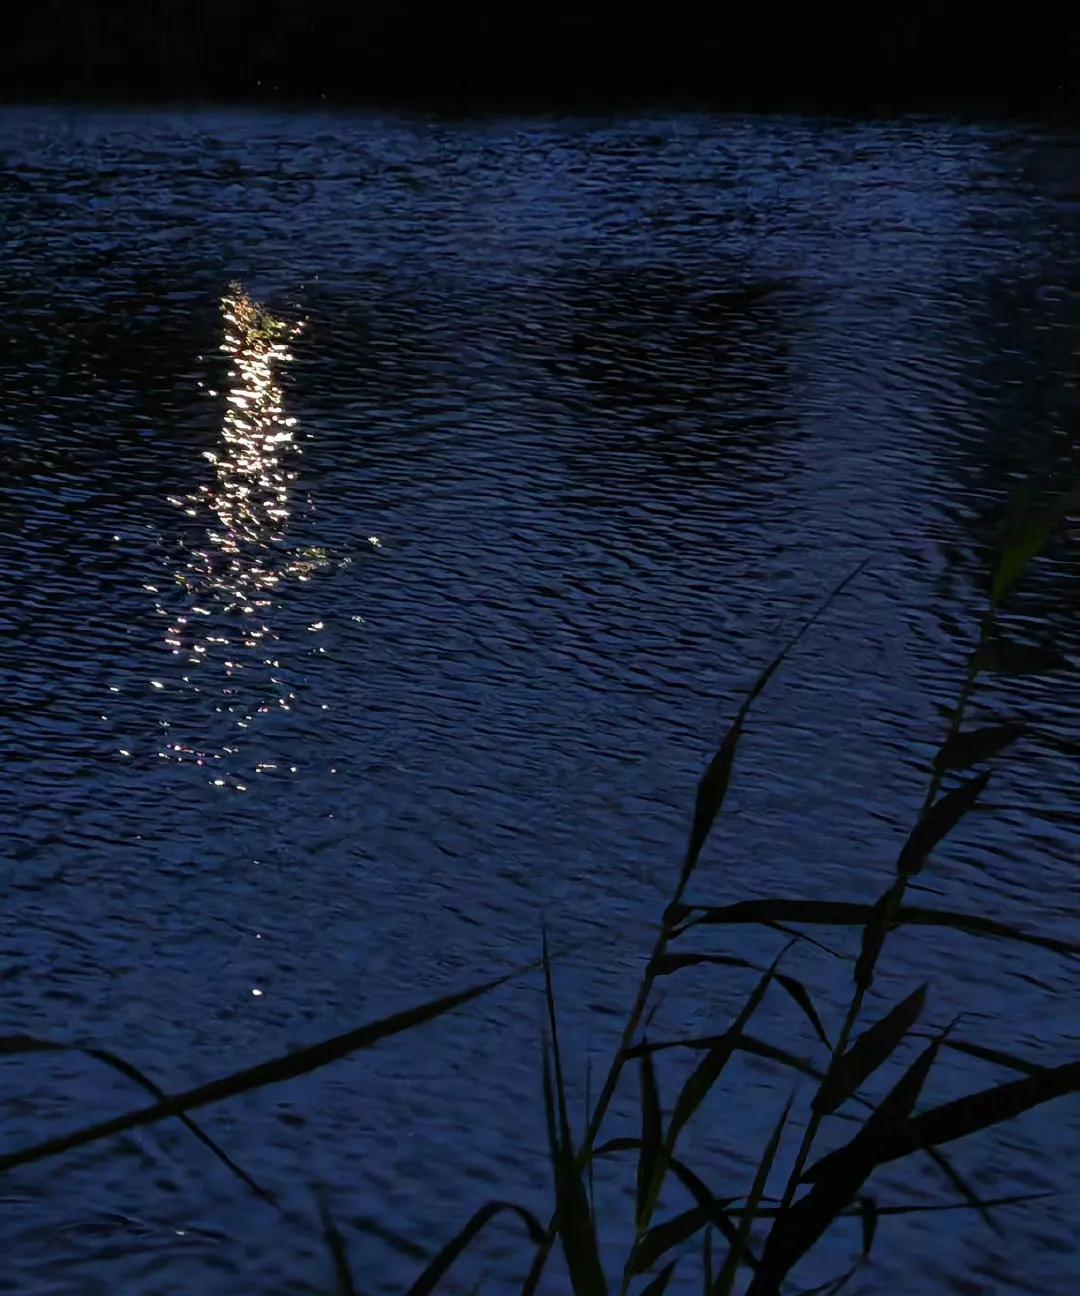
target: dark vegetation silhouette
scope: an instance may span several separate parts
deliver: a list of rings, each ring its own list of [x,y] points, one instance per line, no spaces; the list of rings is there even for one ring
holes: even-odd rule
[[[1080,20],[1070,6],[991,9],[923,2],[889,6],[702,5],[693,0],[641,7],[607,0],[559,1],[525,7],[487,3],[438,4],[401,0],[37,0],[11,6],[4,14],[4,97],[46,96],[269,98],[275,96],[366,102],[481,106],[606,103],[643,97],[691,100],[723,107],[926,108],[942,106],[1053,109],[1077,105],[1076,54]]]
[[[891,932],[904,925],[948,928],[958,938],[1018,942],[1038,957],[1076,957],[1080,944],[1027,930],[1021,913],[1009,922],[910,902],[908,891],[946,839],[979,804],[997,762],[1025,730],[1016,722],[974,727],[967,722],[968,705],[981,676],[996,672],[1043,673],[1062,664],[1046,647],[1016,642],[1003,606],[1026,570],[1080,510],[1080,489],[1042,501],[1021,490],[1004,521],[984,612],[940,747],[929,766],[924,801],[874,904],[774,895],[727,905],[699,893],[698,863],[717,832],[748,714],[805,637],[862,570],[851,573],[758,675],[699,782],[686,849],[617,1044],[579,1134],[568,1112],[566,1062],[560,1046],[553,960],[546,945],[535,967],[517,970],[171,1095],[125,1060],[90,1043],[13,1035],[0,1039],[0,1056],[75,1049],[118,1071],[151,1095],[147,1105],[0,1156],[2,1172],[176,1117],[251,1191],[277,1210],[273,1188],[257,1182],[191,1118],[201,1108],[312,1072],[460,1008],[532,970],[542,969],[547,1025],[538,1071],[551,1160],[551,1209],[546,1222],[521,1204],[498,1199],[482,1203],[418,1275],[407,1296],[430,1294],[491,1220],[510,1215],[523,1228],[521,1296],[533,1296],[557,1247],[574,1296],[661,1296],[677,1271],[699,1270],[707,1296],[780,1296],[794,1267],[840,1219],[857,1220],[862,1239],[851,1266],[813,1291],[835,1295],[870,1257],[881,1219],[941,1209],[974,1212],[996,1229],[1000,1210],[1047,1194],[984,1198],[959,1173],[943,1148],[1080,1089],[1080,1060],[1047,1065],[983,1043],[972,1025],[935,1014],[932,992],[912,974],[910,988],[884,1013],[866,1004]],[[687,1163],[677,1144],[703,1105],[718,1100],[730,1061],[745,1053],[765,1061],[793,1080],[794,1094],[779,1114],[750,1184],[717,1180],[717,1166]],[[705,1037],[649,1038],[658,984],[690,967],[747,982],[750,988],[741,1010],[725,1031]],[[840,957],[811,934],[823,928],[859,930],[858,953],[850,955],[851,995],[840,1021],[828,1022],[804,983],[784,970],[784,956],[794,942],[809,940],[827,956]],[[636,1181],[631,1242],[618,1277],[605,1270],[599,1238],[610,1222],[597,1214],[592,1186],[598,1164],[611,1158],[630,1161]],[[880,1200],[872,1178],[879,1167],[914,1156],[931,1158],[949,1191],[941,1200]],[[766,996],[778,995],[812,1027],[820,1055],[807,1058],[757,1033],[755,1018]],[[936,1061],[944,1049],[982,1061],[998,1078],[975,1092],[943,1103],[933,1097]],[[335,1223],[331,1201],[318,1197],[323,1231],[339,1293],[360,1291],[350,1266],[350,1240]],[[765,968],[725,947],[724,932],[751,922],[777,934],[778,954]],[[636,1076],[640,1107],[639,1132],[601,1139],[617,1091]],[[676,1087],[665,1060],[672,1054],[695,1060]],[[829,1122],[832,1148],[822,1153],[819,1136]],[[874,1102],[862,1092],[868,1082],[885,1096]],[[802,1133],[783,1141],[795,1113]]]

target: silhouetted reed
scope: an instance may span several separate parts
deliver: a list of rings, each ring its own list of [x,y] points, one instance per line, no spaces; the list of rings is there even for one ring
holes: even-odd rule
[[[1000,606],[1063,518],[1080,507],[1080,492],[1039,508],[1021,496],[1006,519],[986,608],[942,745],[931,763],[923,805],[876,903],[771,896],[722,905],[691,895],[700,858],[724,807],[746,718],[773,676],[810,629],[862,570],[851,573],[758,676],[698,785],[687,848],[639,985],[580,1139],[570,1124],[552,964],[545,940],[540,961],[548,1017],[540,1084],[551,1162],[552,1202],[547,1223],[521,1205],[500,1200],[483,1203],[410,1286],[408,1296],[430,1294],[490,1220],[508,1214],[520,1222],[528,1252],[522,1296],[536,1292],[552,1252],[560,1247],[574,1296],[662,1296],[678,1269],[697,1265],[708,1296],[778,1296],[795,1266],[839,1218],[857,1217],[863,1245],[853,1266],[813,1291],[836,1294],[870,1255],[881,1218],[943,1209],[974,1211],[992,1223],[995,1209],[1046,1194],[982,1199],[941,1150],[950,1142],[1000,1124],[1080,1087],[1080,1061],[1049,1067],[963,1037],[957,1022],[933,1031],[920,1027],[927,1005],[927,986],[915,986],[883,1015],[866,1021],[865,1007],[889,934],[899,926],[936,926],[966,937],[1011,941],[1074,957],[1080,946],[980,915],[907,904],[908,885],[932,862],[935,849],[978,803],[992,772],[972,769],[1000,756],[1024,730],[1016,724],[966,728],[967,708],[979,677],[987,672],[1043,669],[1055,665],[1052,655],[1009,642],[999,623]],[[9,1170],[171,1117],[180,1118],[250,1190],[273,1200],[189,1115],[201,1107],[313,1071],[457,1009],[530,969],[520,969],[171,1096],[128,1063],[96,1047],[81,1049],[150,1091],[152,1104],[0,1157],[0,1170]],[[678,1153],[681,1134],[727,1078],[728,1063],[746,1052],[805,1082],[803,1132],[789,1165],[778,1165],[783,1133],[793,1118],[794,1097],[780,1111],[751,1183],[715,1185],[709,1165],[690,1166]],[[642,1036],[658,982],[690,968],[757,973],[756,981],[727,1030],[706,1036],[649,1041]],[[848,1006],[833,1033],[804,983],[783,970],[784,954],[809,926],[855,927],[862,931]],[[633,1237],[619,1275],[604,1272],[591,1184],[595,1163],[610,1158],[628,1158],[636,1177]],[[880,1203],[865,1187],[878,1167],[918,1154],[933,1158],[955,1194],[932,1204]],[[942,1048],[956,1051],[1011,1071],[1016,1078],[944,1104],[921,1105],[923,1092]],[[774,988],[808,1022],[825,1053],[821,1063],[812,1063],[750,1030],[761,1004]],[[786,941],[765,969],[722,949],[686,949],[683,938],[747,924],[762,925]],[[600,1140],[605,1118],[628,1070],[637,1074],[641,1126],[635,1136]],[[339,1293],[356,1292],[347,1246],[324,1200],[319,1206]],[[655,1066],[656,1053],[676,1049],[692,1053],[697,1063],[674,1096],[662,1096]],[[817,1146],[822,1126],[842,1111],[856,1131],[841,1145],[821,1156]],[[0,1054],[26,1053],[69,1046],[24,1035],[0,1039]],[[859,1094],[866,1081],[887,1068],[888,1092],[875,1106]],[[679,1212],[656,1219],[669,1184],[675,1184],[691,1203]],[[900,1046],[916,1039],[919,1050],[914,1062],[899,1063]],[[775,1197],[766,1190],[777,1173],[783,1190]],[[717,1239],[724,1258],[712,1261]]]

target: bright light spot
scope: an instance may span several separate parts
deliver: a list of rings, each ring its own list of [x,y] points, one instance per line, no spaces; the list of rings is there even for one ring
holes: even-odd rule
[[[164,689],[165,685],[160,681],[152,680],[151,683],[152,687],[159,690]]]
[[[262,989],[256,987],[252,987],[251,992],[252,996],[257,997],[262,997],[264,993]]]
[[[380,539],[376,536],[368,536],[368,541],[373,547],[377,548],[381,548],[381,543]]]

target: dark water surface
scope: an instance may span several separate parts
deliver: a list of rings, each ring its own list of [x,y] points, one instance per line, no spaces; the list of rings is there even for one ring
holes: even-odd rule
[[[557,973],[574,1086],[615,1035],[681,852],[695,780],[753,674],[834,583],[868,554],[873,561],[769,689],[747,730],[727,821],[708,848],[694,895],[719,902],[770,894],[875,899],[917,809],[982,600],[986,542],[1015,477],[1080,474],[1080,136],[1036,125],[707,117],[454,123],[348,115],[7,110],[0,114],[0,454],[1,1030],[92,1040],[126,1055],[169,1089],[186,1086],[533,958],[545,920],[556,942],[578,942]],[[310,1187],[328,1187],[365,1292],[400,1292],[427,1252],[488,1197],[510,1197],[542,1210],[546,1184],[536,979],[527,978],[451,1018],[313,1076],[204,1112],[206,1127],[288,1204],[287,1220],[249,1196],[184,1129],[167,1124],[3,1177],[0,1291],[36,1293],[300,1293],[332,1289]],[[919,880],[920,898],[1066,936],[1077,901],[1077,673],[1069,669],[982,689],[978,714],[1028,719],[1034,731],[1003,759],[984,801]],[[1065,1194],[1003,1214],[1004,1238],[965,1214],[891,1219],[853,1293],[1074,1291],[1075,1108],[1061,1102],[952,1152],[979,1191]],[[930,978],[930,1025],[964,1012],[968,1036],[1057,1063],[1077,1042],[1075,966],[1040,950],[922,930],[889,945],[874,1008]],[[141,1103],[128,1082],[75,1057],[35,1055],[0,1068],[5,1150]],[[790,1084],[769,1066],[741,1061],[722,1101],[697,1118],[685,1151],[718,1191],[742,1192]],[[1021,638],[1049,630],[1076,665],[1080,568],[1073,546],[1041,561],[1015,612]],[[739,972],[672,983],[656,1032],[726,1026],[751,984]],[[493,1232],[446,1290],[503,1292],[522,1254],[511,1228]],[[796,949],[789,960],[837,1020],[848,989],[848,965]],[[933,1165],[879,1174],[882,1203],[951,1195]],[[946,1057],[930,1090],[940,1100],[1007,1077],[972,1058]],[[782,999],[767,1002],[758,1031],[812,1057],[815,1043]],[[601,1180],[612,1269],[626,1240],[625,1180]],[[807,1286],[845,1267],[859,1240],[841,1227],[802,1275]],[[732,928],[711,947],[765,958],[780,939]],[[632,1082],[610,1130],[635,1123]]]

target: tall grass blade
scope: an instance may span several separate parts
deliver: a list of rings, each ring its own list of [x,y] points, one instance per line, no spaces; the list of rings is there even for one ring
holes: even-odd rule
[[[699,1107],[719,1078],[736,1048],[743,1029],[760,1004],[775,973],[776,962],[773,966],[763,975],[749,997],[731,1029],[723,1035],[718,1036],[706,1055],[687,1079],[676,1101],[668,1128],[667,1147],[672,1150],[681,1131]]]
[[[992,581],[991,600],[994,605],[1000,604],[1012,589],[1035,557],[1043,552],[1050,535],[1054,519],[1046,513],[1036,513],[1027,515],[1019,525],[1014,528],[1002,553]]]
[[[725,906],[680,906],[686,917],[693,917],[693,924],[758,924],[778,920],[817,925],[864,926],[874,907],[865,903],[776,898],[736,902]],[[1004,938],[1067,954],[1080,954],[1080,944],[1061,939],[1025,932],[1001,922],[978,915],[914,906],[901,906],[894,915],[893,923],[945,927],[970,934]]]
[[[851,1141],[835,1154],[831,1171],[823,1175],[810,1191],[775,1220],[764,1249],[760,1266],[746,1296],[774,1296],[793,1265],[809,1250],[856,1196],[879,1161],[881,1149],[907,1119],[917,1100],[939,1049],[940,1041],[935,1040],[908,1069]]]
[[[697,789],[693,820],[687,852],[683,867],[683,876],[688,879],[695,869],[698,859],[721,808],[730,785],[735,755],[750,702],[749,698],[742,706],[716,754],[712,758],[702,776]],[[767,670],[767,674],[758,681],[762,686],[779,662],[774,661]],[[755,685],[754,697],[761,690]]]
[[[517,1216],[525,1226],[531,1241],[538,1247],[544,1246],[546,1236],[545,1231],[533,1213],[516,1204],[492,1200],[476,1211],[466,1224],[441,1250],[409,1289],[407,1296],[430,1296],[446,1273],[476,1237],[490,1221],[501,1213],[508,1212]]]
[[[861,1258],[864,1262],[870,1256],[876,1235],[880,1212],[874,1199],[867,1197],[861,1197],[858,1203],[862,1229],[862,1254]]]
[[[584,1112],[584,1128],[583,1137],[587,1137],[593,1107],[592,1102],[592,1054],[587,1052],[585,1073]],[[590,1211],[595,1219],[595,1200],[594,1159],[589,1157],[586,1169],[588,1198]]]
[[[895,921],[904,884],[902,879],[898,879],[880,897],[868,913],[862,936],[860,952],[853,970],[853,979],[859,992],[865,994],[872,985],[876,967],[890,924]]]
[[[655,1199],[657,1178],[662,1178],[663,1139],[662,1118],[652,1053],[646,1052],[641,1055],[641,1152],[639,1158],[637,1175],[636,1220],[639,1229],[647,1222]]]
[[[328,1203],[323,1195],[319,1193],[318,1200],[319,1208],[324,1237],[333,1262],[337,1296],[359,1296],[359,1291],[354,1280],[348,1257],[345,1241],[335,1223]]]
[[[981,727],[971,731],[961,731],[949,737],[934,758],[934,769],[938,772],[959,771],[992,758],[1027,733],[1027,727],[1013,722]]]
[[[920,872],[930,853],[972,807],[986,786],[991,776],[990,771],[985,772],[965,781],[935,801],[915,826],[901,852],[898,862],[898,870],[905,877],[915,876]]]
[[[856,1039],[849,1049],[833,1062],[813,1101],[813,1110],[820,1115],[830,1114],[859,1089],[869,1076],[890,1057],[920,1016],[925,1005],[926,989],[925,984],[910,995]]]
[[[1080,1061],[1041,1070],[1025,1078],[990,1088],[932,1109],[908,1120],[893,1131],[879,1149],[879,1161],[884,1163],[920,1150],[958,1139],[1009,1120],[1041,1104],[1080,1090]],[[823,1158],[805,1175],[806,1181],[816,1182],[835,1173],[836,1159],[842,1155],[842,1149]]]
[[[10,1153],[0,1154],[0,1171],[39,1161],[90,1143],[308,1073],[400,1033],[418,1027],[506,983],[525,969],[518,970],[467,989],[385,1017],[318,1043],[203,1084],[173,1096],[167,1096],[152,1105],[77,1130]]]
[[[545,994],[551,1040],[551,1062],[545,1048],[544,1055],[544,1097],[552,1159],[556,1205],[555,1218],[557,1231],[561,1240],[574,1296],[607,1296],[607,1287],[599,1257],[594,1222],[571,1134],[558,1033],[557,1015],[550,963],[545,937],[543,959]]]
[[[130,1062],[108,1050],[92,1046],[68,1045],[37,1037],[17,1035],[0,1038],[0,1056],[9,1056],[22,1053],[59,1051],[76,1052],[95,1059],[134,1082],[159,1101],[168,1101],[168,1096],[164,1090]],[[240,1166],[191,1118],[183,1112],[177,1112],[177,1119],[234,1175],[258,1196],[276,1205],[276,1196],[260,1184]]]
[[[823,602],[760,673],[745,698],[719,748],[707,767],[698,785],[691,831],[682,873],[682,886],[686,884],[692,874],[729,789],[736,752],[748,713],[774,674],[812,626],[821,618],[840,594],[862,571],[869,562],[867,558],[836,585]]]
[[[754,1219],[758,1210],[783,1132],[790,1114],[793,1098],[789,1100],[762,1155],[744,1211],[740,1219],[736,1244],[729,1247],[724,1267],[713,1289],[713,1296],[730,1296],[733,1291],[738,1269],[748,1246]]]

